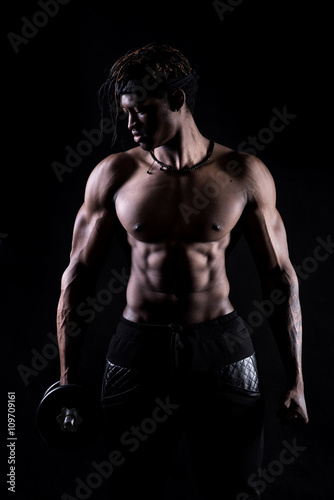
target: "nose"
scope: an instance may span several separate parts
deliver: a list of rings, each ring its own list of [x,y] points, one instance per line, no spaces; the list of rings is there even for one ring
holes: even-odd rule
[[[136,127],[137,124],[136,117],[132,112],[129,112],[128,121],[128,129],[131,130]]]

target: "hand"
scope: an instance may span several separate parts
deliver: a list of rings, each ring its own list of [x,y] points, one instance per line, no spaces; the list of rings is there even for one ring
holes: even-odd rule
[[[304,391],[301,389],[295,388],[286,390],[281,397],[280,402],[279,409],[277,414],[280,419],[282,425],[300,425],[307,424],[309,420],[308,417],[304,394]]]

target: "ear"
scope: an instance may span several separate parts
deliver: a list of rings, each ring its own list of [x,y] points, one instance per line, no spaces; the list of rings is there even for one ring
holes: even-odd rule
[[[186,97],[184,91],[181,89],[176,89],[175,91],[171,92],[168,96],[168,100],[172,111],[179,111],[185,103],[186,101]]]

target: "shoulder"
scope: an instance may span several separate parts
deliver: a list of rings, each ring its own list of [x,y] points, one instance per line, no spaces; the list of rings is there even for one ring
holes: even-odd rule
[[[243,190],[246,193],[248,202],[259,203],[262,201],[271,199],[275,202],[276,196],[274,179],[266,165],[258,158],[254,155],[231,149],[218,145],[218,156],[225,171],[232,177],[238,180]]]
[[[114,197],[117,191],[133,174],[139,166],[139,162],[135,153],[131,150],[127,151],[121,152],[110,155],[102,160],[93,170],[90,175],[87,182],[85,192],[85,204],[92,205],[103,208],[113,203]]]
[[[247,192],[248,201],[256,205],[275,205],[276,201],[276,191],[274,179],[267,166],[258,158],[250,154],[238,152],[241,167],[244,180],[244,185]]]

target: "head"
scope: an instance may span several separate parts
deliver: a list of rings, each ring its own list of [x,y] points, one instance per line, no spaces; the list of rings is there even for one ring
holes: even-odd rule
[[[142,48],[130,51],[116,62],[110,70],[106,81],[99,91],[101,110],[106,102],[113,121],[114,129],[113,144],[116,138],[116,129],[118,119],[128,118],[128,126],[134,135],[134,139],[145,149],[149,149],[163,143],[174,133],[181,116],[188,114],[192,115],[194,111],[198,77],[188,60],[180,51],[168,45],[151,44]]]

